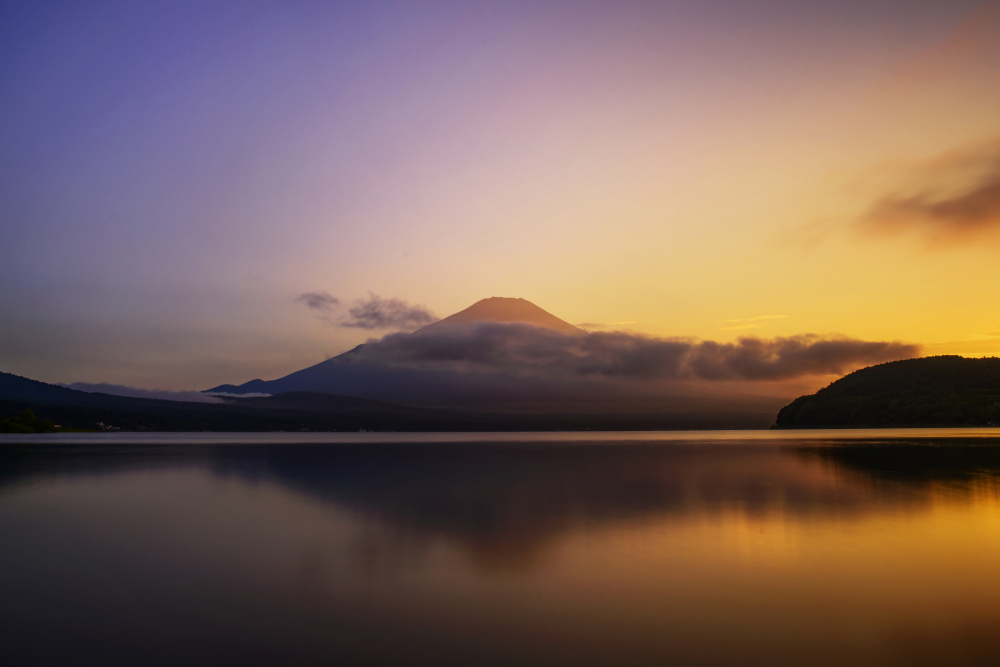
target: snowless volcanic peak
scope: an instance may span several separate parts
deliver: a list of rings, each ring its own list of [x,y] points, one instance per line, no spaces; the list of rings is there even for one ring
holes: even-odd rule
[[[458,324],[471,324],[484,322],[523,323],[555,330],[565,333],[583,333],[582,330],[564,321],[522,298],[490,297],[479,301],[468,308],[421,329],[421,331],[434,330],[443,326]]]

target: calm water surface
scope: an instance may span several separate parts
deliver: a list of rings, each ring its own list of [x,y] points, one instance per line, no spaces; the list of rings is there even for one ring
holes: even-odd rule
[[[132,434],[0,437],[0,665],[260,664],[569,665],[940,665],[1000,663],[1000,429],[971,430],[566,434]]]

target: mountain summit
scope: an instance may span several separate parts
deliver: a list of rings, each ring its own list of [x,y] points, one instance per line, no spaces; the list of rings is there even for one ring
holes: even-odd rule
[[[509,323],[522,323],[554,330],[569,334],[583,334],[583,330],[564,321],[523,298],[491,297],[479,301],[464,310],[422,328],[417,333],[438,331],[445,327],[455,325],[466,325],[486,322]]]

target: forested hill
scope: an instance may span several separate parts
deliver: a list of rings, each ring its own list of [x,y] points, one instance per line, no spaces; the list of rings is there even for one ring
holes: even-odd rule
[[[732,428],[764,428],[769,420],[769,412],[761,408],[750,411],[623,412],[511,413],[462,411],[407,406],[368,399],[317,392],[289,392],[254,398],[227,398],[217,403],[194,403],[83,392],[0,372],[0,421],[15,420],[19,423],[0,430],[19,432],[48,430],[48,422],[72,429],[95,429],[98,423],[133,431],[356,431],[360,429],[386,431],[527,431],[550,430],[674,430]]]
[[[937,356],[890,362],[855,371],[814,394],[800,397],[778,412],[775,428],[929,426],[979,426],[1000,424],[1000,358],[967,358],[956,356]]]

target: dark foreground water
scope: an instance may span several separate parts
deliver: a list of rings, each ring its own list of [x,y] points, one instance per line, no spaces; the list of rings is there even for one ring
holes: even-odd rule
[[[364,664],[452,665],[1000,665],[1000,431],[844,433],[395,435],[212,435],[6,436],[0,440],[0,665],[337,665]]]

